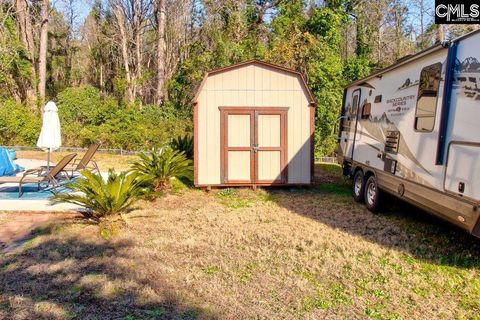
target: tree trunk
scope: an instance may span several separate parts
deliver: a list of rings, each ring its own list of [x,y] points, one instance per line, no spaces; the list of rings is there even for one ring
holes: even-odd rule
[[[420,43],[424,42],[423,41],[424,33],[425,32],[424,27],[424,1],[422,0],[420,0],[420,4],[419,2],[420,8]]]
[[[132,103],[135,99],[134,93],[131,73],[129,63],[130,59],[128,49],[128,41],[126,32],[125,27],[125,21],[124,14],[119,2],[117,1],[115,4],[115,14],[117,21],[119,29],[121,45],[122,57],[124,65],[125,73],[125,79],[127,83],[127,86],[125,94],[125,98],[127,103]]]
[[[100,75],[99,83],[101,92],[104,93],[104,81],[103,77],[104,79],[103,72],[103,63],[101,63],[100,66],[100,73],[99,77]]]
[[[74,26],[76,17],[75,6],[75,0],[65,0],[67,8],[66,17],[65,17],[68,23],[68,34],[65,40],[66,40],[65,53],[66,53],[65,60],[66,58],[65,69],[65,82],[68,87],[72,86],[72,78],[73,60],[73,56],[75,51],[73,38],[74,36]]]
[[[31,64],[30,69],[31,76],[30,79],[26,79],[24,86],[25,97],[27,104],[35,105],[36,94],[35,89],[36,76],[35,63],[35,47],[33,37],[33,32],[29,7],[26,0],[16,0],[15,3],[17,19],[19,27],[21,41],[27,52],[27,57]]]
[[[43,105],[45,101],[46,91],[46,72],[47,56],[48,34],[48,24],[49,4],[49,0],[41,0],[41,6],[40,19],[41,19],[40,34],[39,62],[38,70],[39,76],[39,82],[38,89],[40,100],[41,105]]]
[[[165,4],[165,0],[157,0],[157,75],[156,102],[159,106],[163,102],[164,98],[165,72],[165,62],[166,46],[165,35],[166,15],[165,11],[166,7]]]
[[[142,77],[142,66],[143,62],[142,45],[142,41],[143,21],[140,0],[134,0],[134,33],[136,65],[135,68],[135,78],[134,82]],[[136,85],[134,88],[134,96],[140,96],[140,99],[143,99],[142,95],[143,93],[141,84],[137,87]]]
[[[402,17],[401,8],[397,7],[395,9],[395,41],[396,45],[395,52],[395,60],[397,60],[402,56],[401,51],[401,47],[403,38],[402,29]]]

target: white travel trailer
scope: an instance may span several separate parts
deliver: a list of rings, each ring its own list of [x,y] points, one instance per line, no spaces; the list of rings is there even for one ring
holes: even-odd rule
[[[345,89],[339,135],[339,161],[343,166],[345,174],[353,178],[354,200],[364,202],[368,209],[376,211],[379,207],[383,192],[387,192],[407,201],[459,226],[480,238],[480,29],[452,41],[436,45],[417,54],[405,57],[393,65],[351,84]]]

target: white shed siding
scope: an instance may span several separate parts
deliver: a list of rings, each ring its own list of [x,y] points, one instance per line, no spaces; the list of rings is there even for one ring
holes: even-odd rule
[[[228,70],[211,75],[207,78],[197,98],[198,118],[197,128],[198,140],[198,185],[213,185],[221,183],[220,172],[220,114],[219,107],[288,107],[288,183],[310,183],[310,161],[311,157],[310,140],[310,102],[307,93],[300,76],[284,71],[259,64],[250,64],[236,68]]]

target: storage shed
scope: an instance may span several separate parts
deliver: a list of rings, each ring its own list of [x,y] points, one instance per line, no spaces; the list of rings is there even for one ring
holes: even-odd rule
[[[315,102],[302,74],[296,71],[260,61],[253,60],[208,72],[202,82],[194,99],[194,184],[199,187],[228,186],[307,185],[311,183],[313,174],[313,159],[315,112]]]

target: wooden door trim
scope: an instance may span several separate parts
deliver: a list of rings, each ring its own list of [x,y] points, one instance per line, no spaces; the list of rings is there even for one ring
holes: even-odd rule
[[[283,185],[288,184],[288,113],[289,107],[230,107],[222,106],[218,108],[220,111],[220,137],[221,141],[220,145],[221,151],[220,167],[221,173],[221,183],[225,185],[230,185],[234,184],[241,185]],[[258,180],[258,153],[253,152],[252,146],[258,139],[258,123],[256,117],[257,114],[264,115],[280,115],[280,124],[281,132],[280,147],[264,147],[261,151],[280,151],[281,155],[281,181],[269,180]],[[250,115],[250,147],[227,147],[228,131],[228,115]],[[244,180],[228,180],[228,151],[250,151],[250,181]]]
[[[251,149],[251,147],[228,147],[229,150],[227,151],[250,151]]]
[[[221,109],[220,120],[220,140],[221,138],[220,149],[221,156],[220,161],[221,184],[250,184],[254,183],[254,156],[252,146],[254,142],[253,138],[254,130],[254,112],[251,110],[239,108],[231,108],[227,109]],[[228,115],[250,115],[250,147],[228,147]],[[228,180],[228,151],[250,151],[250,180]]]
[[[280,151],[281,155],[280,162],[281,176],[280,180],[261,180],[258,178],[258,151],[255,155],[255,180],[254,180],[256,184],[263,184],[280,185],[288,183],[288,114],[288,108],[280,108],[270,107],[268,108],[263,108],[260,110],[255,110],[255,121],[257,125],[255,128],[255,141],[259,142],[258,141],[258,115],[280,115],[280,147],[261,147],[259,152],[264,151]]]
[[[261,147],[262,149],[262,151],[282,151],[283,148],[281,147]],[[281,144],[282,146],[282,143]]]

